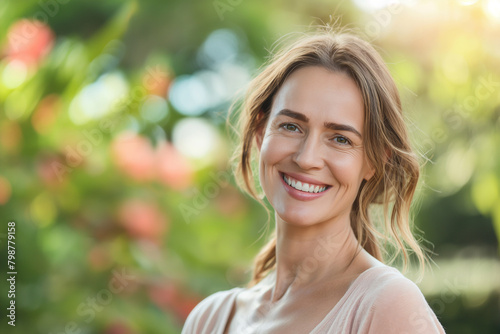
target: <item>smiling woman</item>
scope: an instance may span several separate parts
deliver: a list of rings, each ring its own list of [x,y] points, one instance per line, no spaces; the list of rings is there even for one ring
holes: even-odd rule
[[[407,264],[409,251],[413,252],[424,267],[426,256],[412,234],[409,219],[409,210],[419,175],[419,165],[410,145],[403,117],[399,95],[393,80],[382,59],[370,44],[351,34],[334,32],[327,30],[304,36],[275,55],[260,74],[251,83],[243,105],[240,121],[242,135],[240,149],[236,155],[243,188],[260,202],[265,195],[274,210],[276,228],[271,240],[256,257],[253,278],[246,288],[238,287],[210,295],[192,311],[185,323],[182,333],[445,333],[444,329],[416,285],[390,264],[382,246],[391,240]],[[251,164],[254,146],[258,155],[259,179],[263,194],[256,193]],[[369,207],[379,204],[384,208],[385,222],[379,226],[370,219]]]

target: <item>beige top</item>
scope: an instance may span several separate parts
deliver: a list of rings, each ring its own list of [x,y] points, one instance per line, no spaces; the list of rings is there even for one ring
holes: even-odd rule
[[[348,288],[345,294],[326,316],[309,334],[317,334],[324,333],[335,334],[364,334],[368,333],[399,334],[423,334],[446,333],[416,284],[404,276],[395,268],[384,265],[370,268],[359,275]],[[238,293],[246,289],[237,287],[232,289],[215,293],[202,300],[189,315],[182,330],[182,334],[223,334],[229,316]],[[259,333],[258,328],[245,328],[244,333]]]

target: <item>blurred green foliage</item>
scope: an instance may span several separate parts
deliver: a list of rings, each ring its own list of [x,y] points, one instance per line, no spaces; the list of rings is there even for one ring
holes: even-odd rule
[[[266,239],[265,211],[237,189],[227,162],[233,148],[224,125],[229,106],[266,58],[275,41],[289,32],[306,30],[311,23],[329,22],[331,16],[372,42],[380,50],[400,88],[413,140],[425,163],[415,214],[416,224],[435,247],[437,268],[420,285],[448,333],[498,333],[500,329],[498,240],[500,236],[500,106],[500,43],[500,6],[498,0],[442,2],[423,1],[383,6],[384,1],[365,2],[357,1],[234,1],[9,1],[0,3],[0,219],[1,271],[7,273],[7,222],[16,221],[16,328],[8,325],[5,315],[0,323],[1,333],[178,333],[190,309],[208,294],[247,283],[252,259]],[[7,281],[0,280],[2,316],[9,303]]]

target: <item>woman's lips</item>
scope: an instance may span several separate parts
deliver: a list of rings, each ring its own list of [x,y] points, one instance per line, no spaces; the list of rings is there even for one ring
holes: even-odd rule
[[[291,172],[289,173],[280,172],[280,174],[285,175],[288,177],[292,177],[291,178],[301,182],[304,183],[312,184],[316,186],[317,185],[321,187],[326,186],[331,186],[314,179],[307,176]]]
[[[298,186],[302,188],[308,189],[308,191],[300,190],[295,188],[287,183],[284,178],[286,176],[289,181],[293,180],[293,182],[300,182],[300,179],[294,178],[289,175],[285,173],[280,172],[280,178],[288,194],[292,197],[296,199],[304,201],[311,200],[318,198],[324,195],[331,187],[331,186],[319,183],[315,183],[311,182],[312,183],[305,182],[306,188],[302,183]],[[303,176],[301,179],[304,180]]]

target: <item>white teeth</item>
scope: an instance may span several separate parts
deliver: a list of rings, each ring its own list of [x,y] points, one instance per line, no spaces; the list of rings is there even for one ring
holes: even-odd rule
[[[297,181],[288,177],[285,175],[283,175],[284,180],[287,184],[296,189],[299,190],[306,192],[313,193],[317,193],[322,192],[326,190],[326,186],[321,187],[319,186],[312,185],[307,183],[302,183],[301,181]]]

